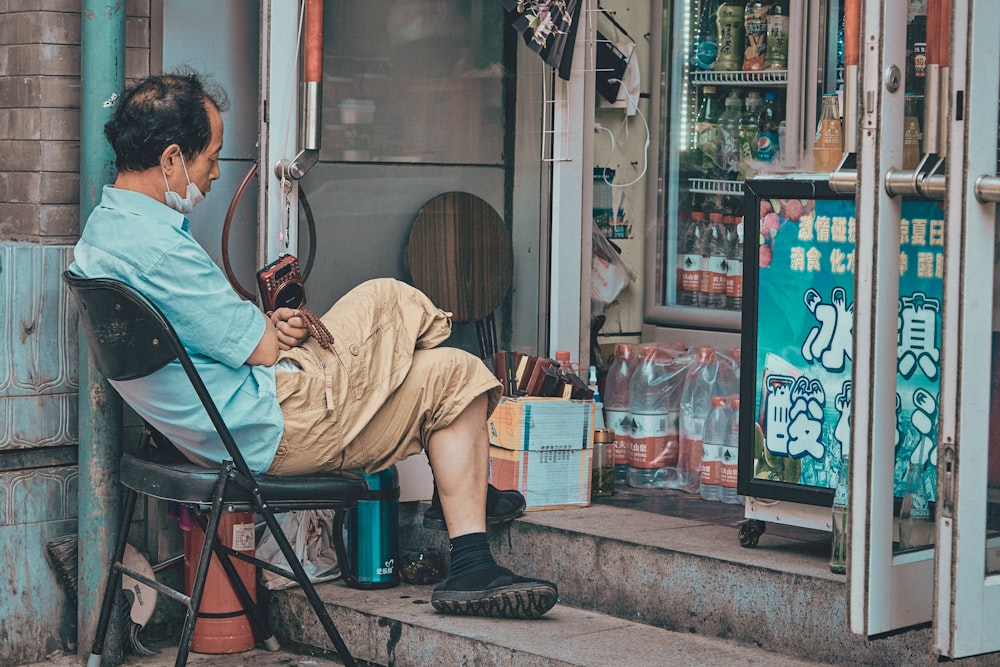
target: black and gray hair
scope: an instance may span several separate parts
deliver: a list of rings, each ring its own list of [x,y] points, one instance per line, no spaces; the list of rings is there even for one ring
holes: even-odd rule
[[[192,70],[184,69],[176,72],[148,77],[129,87],[118,101],[112,117],[105,125],[104,132],[115,153],[117,170],[122,171],[141,171],[159,164],[161,154],[169,145],[177,143],[185,159],[190,159],[207,148],[211,140],[211,130],[206,104],[212,104],[220,113],[228,109],[228,99],[223,87]]]

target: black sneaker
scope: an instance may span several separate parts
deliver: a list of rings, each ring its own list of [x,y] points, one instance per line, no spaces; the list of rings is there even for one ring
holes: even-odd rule
[[[486,507],[486,526],[493,526],[509,522],[525,513],[526,503],[524,496],[518,490],[500,490],[488,484]],[[428,529],[447,530],[447,528],[436,487],[435,487],[430,506],[425,512],[423,518],[423,526]]]
[[[499,566],[494,566],[487,569],[448,579],[433,590],[431,603],[437,611],[444,613],[518,619],[538,619],[556,604],[558,597],[557,586],[551,582],[517,576],[507,569]]]

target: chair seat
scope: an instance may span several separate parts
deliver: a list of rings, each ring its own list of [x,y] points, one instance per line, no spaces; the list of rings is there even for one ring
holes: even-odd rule
[[[219,469],[200,466],[183,459],[132,454],[124,454],[121,461],[121,483],[141,494],[182,503],[210,506],[219,474]],[[348,507],[370,495],[365,479],[353,474],[336,472],[291,476],[258,475],[257,482],[263,498],[277,511],[285,504],[294,504],[296,509]],[[224,502],[228,504],[251,505],[250,493],[237,483],[232,482],[226,485]]]

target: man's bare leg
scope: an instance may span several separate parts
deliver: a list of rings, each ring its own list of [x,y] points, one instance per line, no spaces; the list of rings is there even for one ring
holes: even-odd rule
[[[451,543],[451,564],[448,578],[434,590],[431,600],[435,609],[448,613],[513,618],[536,618],[547,612],[558,600],[557,585],[547,581],[522,577],[498,565],[492,557],[485,532],[487,487],[488,439],[486,428],[487,395],[476,398],[448,427],[435,432],[426,445]]]
[[[427,446],[427,451],[448,529],[449,537],[454,538],[465,534],[485,532],[487,472],[489,455],[486,422],[487,395],[483,394],[475,399],[449,426],[432,434]]]

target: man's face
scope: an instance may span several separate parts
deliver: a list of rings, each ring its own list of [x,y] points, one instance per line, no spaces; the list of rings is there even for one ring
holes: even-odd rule
[[[220,172],[218,162],[221,149],[223,145],[223,122],[219,111],[211,104],[206,105],[209,117],[211,130],[211,140],[205,150],[195,156],[187,165],[188,174],[192,182],[197,185],[205,195],[210,191],[212,182],[220,177]],[[180,170],[182,179],[184,170]],[[184,192],[184,188],[180,188],[179,192]]]

